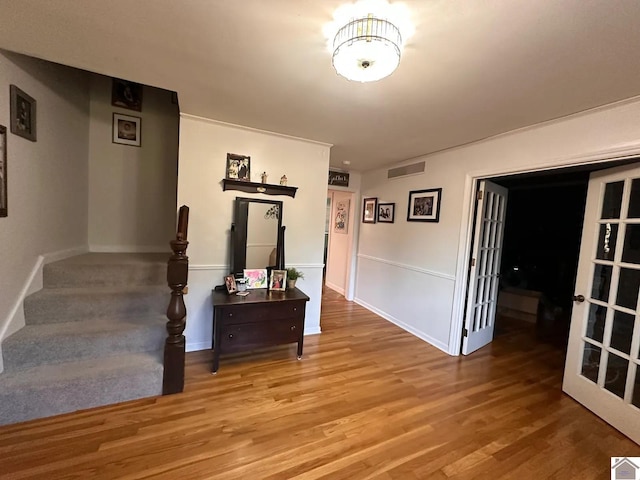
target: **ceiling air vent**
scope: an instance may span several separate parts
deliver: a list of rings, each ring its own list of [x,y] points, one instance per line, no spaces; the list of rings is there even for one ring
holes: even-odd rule
[[[425,169],[425,161],[417,163],[394,168],[388,170],[388,179],[391,179],[411,175],[419,174],[424,173]]]

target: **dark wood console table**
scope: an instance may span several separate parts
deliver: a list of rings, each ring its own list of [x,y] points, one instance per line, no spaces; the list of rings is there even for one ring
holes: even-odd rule
[[[298,289],[294,288],[283,292],[264,289],[251,290],[248,296],[229,295],[224,291],[213,290],[212,294],[213,310],[213,324],[212,347],[214,352],[212,372],[217,373],[220,354],[247,351],[263,347],[298,342],[297,355],[299,360],[302,355],[304,329],[305,307],[309,297]]]

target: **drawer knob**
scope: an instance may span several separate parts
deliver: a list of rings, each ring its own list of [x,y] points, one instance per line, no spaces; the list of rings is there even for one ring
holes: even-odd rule
[[[229,313],[229,315],[227,316],[232,317],[233,315],[233,313]]]
[[[294,307],[293,310],[295,313],[297,311],[297,307]]]
[[[229,337],[231,340],[233,338],[233,334],[229,334],[228,338]]]
[[[292,331],[296,330],[296,326],[294,325],[290,327],[291,332]]]

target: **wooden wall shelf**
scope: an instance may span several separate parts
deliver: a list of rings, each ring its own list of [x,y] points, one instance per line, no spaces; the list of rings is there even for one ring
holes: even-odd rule
[[[251,182],[228,179],[223,179],[223,191],[230,190],[236,190],[248,193],[261,193],[269,195],[286,195],[294,198],[297,191],[297,187]]]

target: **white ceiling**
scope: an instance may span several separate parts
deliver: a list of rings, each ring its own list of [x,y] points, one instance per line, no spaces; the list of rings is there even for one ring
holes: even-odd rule
[[[640,4],[639,0],[405,0],[417,32],[407,43],[399,69],[390,77],[374,84],[352,83],[335,74],[322,30],[342,1],[329,0],[0,0],[0,47],[92,71],[178,91],[182,112],[333,144],[330,164],[341,167],[344,160],[351,160],[351,170],[365,170],[466,143],[640,94]]]

